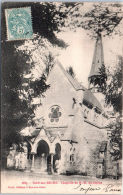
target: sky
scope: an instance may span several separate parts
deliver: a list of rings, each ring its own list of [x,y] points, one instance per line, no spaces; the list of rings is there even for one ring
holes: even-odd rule
[[[66,69],[67,67],[72,66],[75,72],[77,78],[79,82],[82,82],[86,88],[88,85],[88,75],[89,75],[92,63],[93,56],[95,44],[95,40],[90,38],[86,31],[84,30],[79,30],[79,29],[75,31],[77,32],[68,31],[57,34],[58,38],[62,38],[69,46],[65,49],[61,50],[58,59]],[[110,37],[103,37],[102,40],[103,44],[104,56],[105,66],[110,67],[113,71],[114,66],[116,65],[117,59],[117,55],[123,55],[123,42],[121,38],[121,37],[115,35]]]

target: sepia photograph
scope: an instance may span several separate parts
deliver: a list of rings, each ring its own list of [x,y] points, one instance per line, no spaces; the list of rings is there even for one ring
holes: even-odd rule
[[[122,99],[123,83],[122,79],[123,69],[123,3],[114,1],[110,2],[84,2],[80,1],[70,2],[66,1],[58,2],[40,2],[18,2],[6,1],[1,3],[1,93],[1,106],[2,110],[1,115],[2,126],[1,135],[1,193],[10,193],[69,194],[122,194],[122,128],[123,116]]]

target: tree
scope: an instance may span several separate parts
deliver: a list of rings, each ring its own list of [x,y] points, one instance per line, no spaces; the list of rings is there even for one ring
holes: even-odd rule
[[[122,29],[120,28],[119,30],[119,26],[122,25],[123,14],[122,11],[122,4],[118,3],[95,3],[91,4],[91,7],[88,6],[87,3],[82,3],[84,4],[77,3],[69,10],[65,24],[65,25],[70,27],[71,29],[82,28],[86,30],[91,36],[91,37],[95,38],[99,35],[101,34],[104,36],[108,35],[108,36],[115,32],[119,34],[122,34],[123,32],[121,32]]]
[[[19,137],[19,130],[25,126],[28,125],[28,121],[32,119],[34,116],[34,110],[36,106],[37,105],[31,104],[33,98],[34,98],[40,95],[40,96],[48,89],[49,85],[46,84],[46,76],[42,74],[39,78],[34,80],[29,77],[24,79],[24,75],[26,75],[32,70],[33,64],[32,65],[27,63],[28,56],[26,54],[18,53],[17,53],[15,48],[13,52],[13,44],[12,47],[10,42],[9,49],[10,49],[9,53],[10,57],[8,59],[3,53],[2,62],[2,66],[3,64],[2,71],[2,129],[5,129],[2,132],[3,141],[8,145],[6,146],[10,146],[12,142],[20,142],[18,141],[22,139],[20,138]],[[2,44],[2,52],[6,52],[6,46]]]
[[[55,61],[55,57],[56,47],[54,48],[50,42],[46,39],[40,36],[36,35],[35,34],[35,39],[31,40],[27,40],[23,45],[16,47],[16,51],[23,55],[27,55],[29,56],[26,62],[27,66],[30,66],[31,64],[32,68],[31,67],[30,71],[28,75],[27,73],[23,74],[23,78],[22,90],[21,90],[19,95],[20,99],[21,99],[29,100],[29,105],[35,109],[41,102],[41,98],[44,97],[44,92],[51,86],[47,85],[46,84],[46,80],[48,75],[50,71],[54,65]]]
[[[115,113],[117,113],[118,112],[120,116],[122,113],[122,83],[123,65],[123,58],[122,56],[118,56],[118,61],[113,71],[111,70],[112,66],[109,70],[109,68],[106,69],[104,65],[100,68],[100,74],[97,78],[93,79],[92,77],[91,82],[92,83],[98,86],[98,87],[105,96],[105,101],[107,105],[112,105]]]
[[[116,116],[116,121],[113,123],[109,124],[109,129],[111,129],[110,144],[111,148],[110,152],[112,156],[113,160],[117,160],[121,158],[122,154],[122,148],[121,131],[122,127],[121,122],[115,114],[115,113],[119,113],[119,117],[121,117],[122,111],[122,83],[123,63],[123,59],[120,55],[116,70],[111,75],[111,72],[105,68],[105,63],[100,70],[100,75],[96,77],[92,77],[90,82],[92,83],[100,89],[105,96],[105,101],[107,105],[109,105],[113,106],[114,112],[115,118]],[[88,11],[87,10],[85,14],[80,13],[80,5],[77,5],[77,13],[73,12],[73,14],[72,12],[73,18],[71,18],[71,23],[73,24],[73,28],[77,27],[81,27],[85,29],[86,31],[90,33],[92,38],[96,38],[102,35],[104,36],[108,36],[115,33],[121,36],[122,34],[120,26],[121,26],[123,21],[122,6],[121,4],[110,4],[110,6],[108,6],[108,4],[97,3],[99,4],[94,4],[92,9]]]
[[[123,67],[123,58],[122,56],[118,56],[118,61],[114,71],[113,72],[112,74],[110,70],[108,70],[108,76],[106,92],[105,95],[106,93],[106,102],[107,104],[111,104],[113,107],[116,113],[117,111],[121,116],[122,112],[122,92],[123,88],[122,83]]]
[[[114,32],[115,28],[119,25],[123,17],[122,12],[122,10],[120,4],[108,6],[102,4],[101,2],[100,4],[96,5],[94,5],[94,8],[89,12],[84,15],[84,16],[86,19],[86,21],[82,24],[84,24],[83,27],[84,28],[88,30],[93,30],[91,31],[97,35],[99,35],[101,33],[105,35],[109,35]],[[113,7],[115,7],[115,8],[113,11]]]
[[[54,52],[56,46],[63,48],[67,46],[64,41],[57,38],[57,33],[67,28],[83,28],[92,32],[93,37],[99,33],[103,33],[103,29],[107,31],[109,35],[122,22],[122,17],[120,12],[121,8],[120,4],[112,4],[112,9],[115,8],[115,12],[109,9],[110,7],[99,4],[95,4],[91,11],[87,12],[86,8],[86,4],[76,2],[72,3],[38,2],[4,2],[2,5],[2,70],[2,122],[4,129],[3,133],[6,133],[6,142],[9,146],[12,141],[11,136],[13,133],[13,139],[17,140],[15,136],[21,128],[28,125],[28,121],[31,121],[34,116],[34,110],[36,106],[33,100],[37,97],[44,95],[44,93],[49,87],[46,83],[46,77],[53,65],[55,57]],[[32,15],[34,36],[33,40],[26,41],[22,40],[13,42],[6,42],[6,27],[5,16],[4,12],[6,8],[11,8],[22,7],[24,6],[30,6]],[[42,73],[45,69],[45,74]],[[97,28],[98,25],[98,30],[94,30]]]
[[[102,91],[105,96],[106,94],[107,80],[108,74],[107,76],[107,71],[104,64],[102,64],[102,66],[99,71],[99,75],[95,76],[97,75],[91,76],[92,77],[88,79],[91,79],[89,80],[91,85],[91,82],[95,87],[96,85],[99,91],[100,89],[101,93]]]
[[[29,122],[34,116],[34,110],[36,106],[32,100],[38,96],[42,96],[49,86],[46,83],[46,75],[42,73],[45,68],[44,64],[48,62],[46,62],[47,57],[52,58],[52,55],[46,53],[46,43],[41,43],[41,39],[46,41],[47,39],[47,44],[53,45],[57,45],[61,47],[65,46],[64,42],[56,37],[54,32],[58,31],[58,27],[60,23],[60,17],[62,17],[62,12],[61,14],[57,11],[55,3],[27,3],[29,2],[22,3],[6,2],[2,4],[2,66],[2,126],[3,132],[2,130],[3,141],[8,147],[14,142],[18,142],[21,138],[18,133],[23,127],[27,126]],[[5,9],[8,8],[14,8],[23,6],[31,6],[33,21],[33,29],[34,33],[39,33],[32,41],[32,45],[36,47],[36,40],[37,44],[42,44],[45,51],[45,63],[44,60],[38,60],[36,64],[33,54],[34,52],[30,53],[29,48],[29,44],[27,47],[28,53],[24,52],[22,48],[19,51],[19,48],[24,46],[23,45],[27,42],[23,40],[11,42],[6,42],[6,34]],[[36,70],[36,66],[42,71],[39,71],[38,78],[34,78],[34,74],[30,74]],[[37,63],[43,61],[39,68],[37,64]],[[48,70],[48,64],[47,66],[47,72]]]
[[[110,143],[111,149],[111,154],[113,158],[113,160],[118,160],[122,158],[122,138],[121,140],[122,132],[122,123],[121,119],[122,115],[122,95],[123,87],[122,83],[123,65],[123,58],[122,56],[118,56],[118,62],[116,67],[112,75],[109,70],[108,74],[109,73],[107,82],[107,86],[105,96],[106,102],[107,104],[111,104],[113,107],[116,119],[115,122],[109,124],[109,129],[111,129]]]
[[[117,118],[116,121],[112,122],[111,123],[109,127],[110,130],[111,128],[110,143],[110,153],[112,157],[113,162],[114,161],[118,160],[122,158],[122,137],[121,139],[122,131],[122,124],[120,118]]]
[[[31,10],[33,30],[34,34],[38,34],[47,39],[54,45],[57,45],[61,47],[65,47],[66,45],[63,40],[58,39],[56,35],[55,36],[55,32],[59,32],[61,24],[62,25],[64,25],[64,18],[66,17],[63,11],[61,10],[60,12],[59,5],[62,3],[48,2],[3,2],[2,5],[2,39],[6,40],[6,28],[5,15],[4,13],[5,9],[11,8],[26,7],[31,7]],[[22,41],[17,41],[21,43],[20,44],[24,42]]]
[[[105,66],[102,66],[101,70],[100,68],[100,74],[97,78],[93,79],[93,77],[91,81],[94,85],[97,85],[98,87],[105,96],[105,102],[107,105],[108,106],[112,106],[113,108],[112,114],[111,117],[115,117],[115,119],[116,120],[112,121],[109,120],[108,130],[109,129],[111,133],[109,141],[110,141],[110,152],[113,160],[117,160],[121,159],[122,155],[122,141],[121,137],[122,133],[122,124],[121,120],[122,114],[122,94],[123,88],[122,83],[123,65],[123,58],[122,56],[118,56],[118,61],[113,71],[109,69],[106,70]]]
[[[118,112],[120,116],[122,113],[122,83],[123,65],[123,58],[122,56],[118,56],[118,61],[113,71],[111,69],[113,68],[107,68],[103,65],[100,69],[99,73],[101,74],[96,77],[92,77],[90,81],[92,83],[93,83],[95,87],[97,85],[98,87],[105,96],[105,101],[107,105],[112,105],[115,113]]]

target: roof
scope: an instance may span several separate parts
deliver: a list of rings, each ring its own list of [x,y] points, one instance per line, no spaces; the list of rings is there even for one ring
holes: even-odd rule
[[[89,76],[89,77],[96,76],[100,75],[100,69],[104,63],[104,59],[103,48],[101,35],[99,36],[98,37],[96,41],[94,53],[93,58],[91,69]]]
[[[86,89],[81,83],[77,81],[77,79],[72,77],[69,73],[66,72],[62,65],[58,60],[57,62],[58,66],[59,66],[64,74],[67,78],[68,80],[75,89],[75,90],[79,91],[77,90],[83,90],[84,92],[84,99],[82,99],[86,101],[95,107],[99,108],[99,110],[102,110],[102,106],[101,105],[97,99],[90,90]]]
[[[102,107],[100,103],[90,90],[86,89],[84,92],[83,103],[85,99],[85,101],[86,101],[95,107],[100,108],[98,109],[102,110]]]
[[[66,76],[68,80],[76,90],[85,90],[85,87],[78,82],[76,78],[73,78],[70,74],[66,72],[61,63],[57,61],[57,63],[62,70],[65,76]]]

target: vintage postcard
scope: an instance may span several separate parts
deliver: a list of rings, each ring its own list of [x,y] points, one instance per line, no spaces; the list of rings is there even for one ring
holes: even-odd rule
[[[2,67],[2,133],[1,146],[2,150],[1,161],[1,193],[9,193],[68,194],[122,194],[122,123],[123,119],[122,110],[122,83],[123,61],[123,2],[20,2],[2,2],[1,13],[1,45]]]

